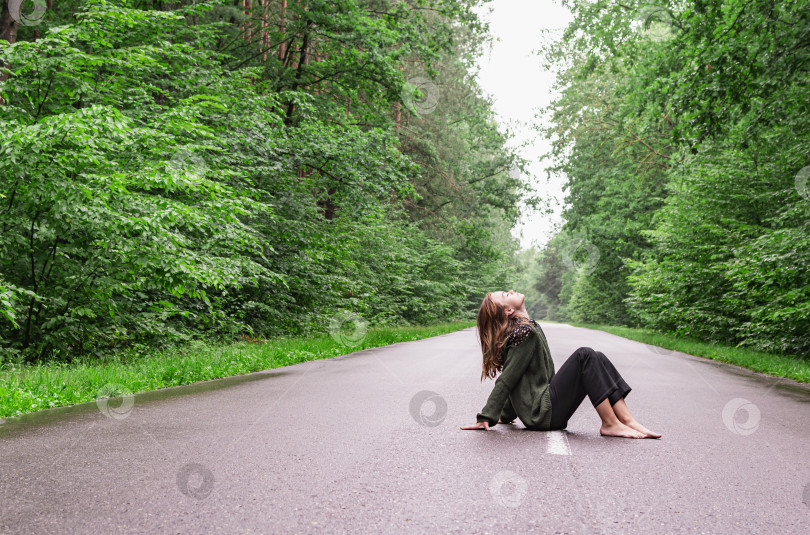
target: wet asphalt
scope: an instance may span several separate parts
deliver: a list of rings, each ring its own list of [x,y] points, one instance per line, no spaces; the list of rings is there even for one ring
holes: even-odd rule
[[[810,533],[810,388],[791,381],[759,375],[735,367],[648,346],[597,331],[543,323],[557,368],[580,345],[604,351],[633,389],[626,401],[638,420],[664,436],[659,440],[635,440],[600,437],[598,416],[586,400],[562,433],[529,432],[520,425],[498,425],[490,431],[462,431],[486,402],[493,381],[480,382],[480,352],[474,329],[233,378],[41,412],[0,424],[0,533],[782,533]]]

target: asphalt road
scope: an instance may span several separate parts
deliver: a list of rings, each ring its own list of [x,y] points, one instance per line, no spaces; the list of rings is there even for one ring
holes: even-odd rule
[[[534,432],[517,425],[499,425],[489,431],[460,431],[484,405],[493,382],[479,383],[480,352],[473,329],[235,378],[139,395],[132,398],[48,411],[0,424],[0,533],[735,533],[810,533],[810,390],[790,381],[766,377],[695,357],[655,349],[605,333],[561,325],[543,324],[557,367],[580,345],[605,351],[633,389],[626,402],[639,420],[664,438],[636,440],[599,437],[599,419],[586,400],[563,432]]]

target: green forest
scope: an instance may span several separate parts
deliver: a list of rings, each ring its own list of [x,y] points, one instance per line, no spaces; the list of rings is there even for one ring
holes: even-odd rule
[[[575,18],[560,40],[542,50],[545,61],[559,68],[559,98],[540,115],[548,119],[537,131],[553,142],[551,171],[566,177],[563,229],[541,250],[523,251],[519,256],[522,286],[530,287],[534,317],[594,324],[635,326],[712,342],[804,357],[810,349],[810,93],[810,1],[722,0],[635,2],[564,0]]]
[[[486,29],[473,11],[475,1],[427,0],[340,0],[146,2],[138,0],[88,0],[23,5],[19,24],[5,4],[0,29],[2,72],[0,119],[0,227],[0,344],[5,352],[28,361],[70,358],[204,340],[255,339],[326,331],[335,315],[350,314],[376,326],[428,324],[472,316],[486,290],[508,284],[517,243],[510,233],[519,216],[518,203],[533,203],[532,192],[512,171],[524,164],[507,144],[473,75],[473,62],[487,41]]]
[[[427,325],[474,316],[485,292],[509,286],[525,292],[530,313],[537,319],[637,327],[781,354],[805,355],[810,339],[810,2],[751,0],[648,1],[561,0],[575,18],[559,39],[541,48],[536,60],[557,71],[559,95],[549,108],[536,111],[536,135],[553,143],[548,173],[565,177],[564,225],[544,246],[522,250],[511,232],[526,212],[540,218],[545,194],[520,172],[527,167],[476,80],[476,62],[492,39],[478,12],[486,0],[203,0],[169,2],[138,0],[13,0],[3,3],[0,32],[0,352],[20,362],[63,361],[205,341],[257,340],[327,331],[333,318],[349,313],[375,326]]]

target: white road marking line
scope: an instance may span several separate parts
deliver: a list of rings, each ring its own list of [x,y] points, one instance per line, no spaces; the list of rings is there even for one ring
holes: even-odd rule
[[[547,433],[547,453],[557,455],[571,455],[571,452],[567,437],[564,431],[551,431]]]

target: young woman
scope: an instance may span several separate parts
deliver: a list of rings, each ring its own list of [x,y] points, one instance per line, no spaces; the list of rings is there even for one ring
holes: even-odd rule
[[[525,296],[512,290],[487,293],[478,312],[477,323],[483,355],[482,381],[487,377],[494,378],[500,372],[485,407],[477,416],[477,423],[460,429],[486,429],[499,423],[511,424],[517,416],[529,430],[557,430],[566,428],[569,419],[587,395],[602,420],[600,435],[607,436],[633,438],[660,438],[661,434],[652,432],[634,419],[623,398],[632,390],[605,355],[588,347],[580,347],[566,361],[556,373],[544,333],[537,323],[529,318],[524,302]]]

